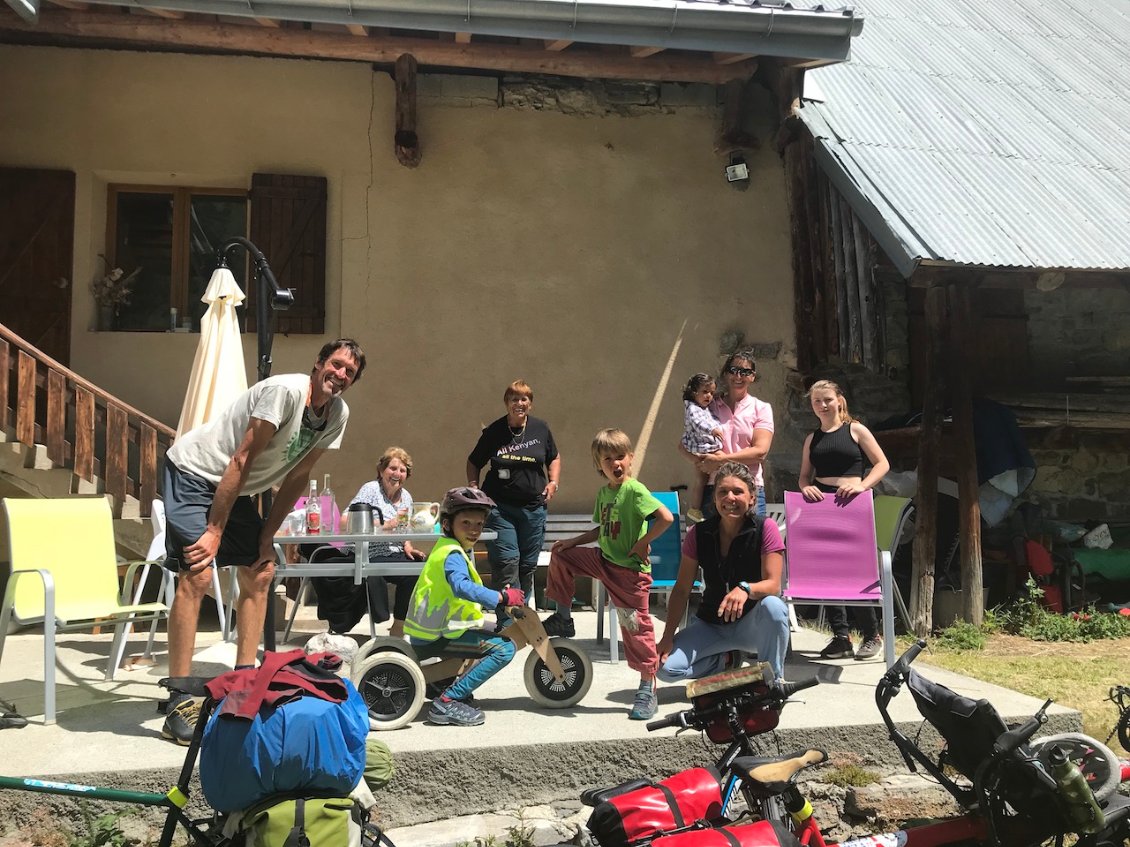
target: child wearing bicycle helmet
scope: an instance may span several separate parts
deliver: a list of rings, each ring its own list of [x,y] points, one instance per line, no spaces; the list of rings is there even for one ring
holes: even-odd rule
[[[463,646],[481,659],[433,700],[426,720],[437,725],[475,726],[485,723],[485,716],[473,703],[472,692],[509,663],[517,652],[514,643],[505,637],[483,631],[483,608],[523,605],[525,599],[522,590],[508,587],[498,591],[485,587],[474,565],[473,551],[494,501],[478,488],[460,487],[448,491],[442,502],[439,515],[442,535],[434,546],[417,580],[404,630],[414,646],[434,645],[438,641]]]

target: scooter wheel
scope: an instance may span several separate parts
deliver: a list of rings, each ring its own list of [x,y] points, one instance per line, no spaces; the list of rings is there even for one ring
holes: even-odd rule
[[[385,651],[371,655],[353,670],[352,679],[368,710],[371,729],[380,730],[397,729],[411,722],[417,716],[423,705],[425,693],[425,682],[423,674],[417,663],[403,653],[391,651]]]
[[[564,638],[554,638],[549,641],[550,646],[555,652],[564,672],[564,682],[558,682],[550,672],[545,663],[536,652],[531,651],[524,666],[524,681],[530,697],[541,706],[558,709],[573,706],[583,698],[591,686],[593,670],[589,657],[576,643]]]

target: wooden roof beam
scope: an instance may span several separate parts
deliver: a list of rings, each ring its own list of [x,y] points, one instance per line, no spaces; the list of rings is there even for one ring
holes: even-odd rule
[[[85,2],[80,2],[80,0],[48,0],[54,5],[62,8],[79,11],[85,11],[89,8],[89,4]]]
[[[923,261],[906,284],[913,288],[927,288],[939,285],[957,283],[980,288],[1046,290],[1062,288],[1079,289],[1130,289],[1130,272],[1110,270],[1047,269],[1029,269],[958,265],[944,262]]]
[[[458,44],[470,44],[472,40],[472,34],[468,32],[456,32],[454,35],[454,42]]]
[[[360,24],[353,23],[351,24],[346,24],[346,28],[350,34],[356,37],[363,37],[367,38],[369,35],[369,29],[367,26]]]
[[[280,21],[272,18],[257,17],[253,19],[255,23],[262,27],[271,28],[280,28]]]
[[[747,61],[753,58],[755,54],[747,53],[725,53],[715,52],[713,55],[714,61],[718,64],[724,65]]]
[[[157,17],[172,20],[181,20],[185,18],[185,13],[183,12],[147,6],[141,6],[140,9],[145,13]]]
[[[559,52],[565,49],[571,45],[573,41],[569,39],[563,39],[559,40],[545,41],[544,46],[547,51],[555,52]]]
[[[632,58],[641,59],[649,57],[661,52],[666,48],[661,47],[639,46],[629,47],[629,53]]]
[[[195,48],[274,56],[322,58],[392,65],[405,52],[414,54],[421,66],[456,67],[506,72],[649,81],[672,81],[720,84],[736,79],[748,79],[756,69],[756,62],[740,62],[722,65],[698,56],[674,51],[642,62],[624,52],[586,51],[547,51],[540,40],[536,46],[500,44],[460,44],[420,38],[377,36],[374,29],[368,39],[357,38],[340,30],[333,32],[288,28],[232,27],[205,20],[187,19],[172,25],[167,21],[145,16],[86,12],[52,11],[42,15],[34,26],[12,15],[0,20],[0,31],[34,32],[38,35],[108,40],[129,45],[154,45],[185,49]]]

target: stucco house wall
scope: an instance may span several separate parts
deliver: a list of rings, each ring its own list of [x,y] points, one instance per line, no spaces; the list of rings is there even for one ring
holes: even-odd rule
[[[368,352],[371,369],[347,396],[353,415],[343,450],[320,463],[343,500],[372,475],[374,459],[390,443],[411,451],[418,470],[408,485],[418,499],[433,499],[464,478],[464,460],[482,425],[501,414],[504,385],[521,376],[536,389],[534,414],[549,419],[565,462],[558,510],[588,510],[599,481],[589,459],[589,441],[598,428],[617,425],[641,441],[642,478],[655,489],[690,480],[689,468],[676,454],[682,423],[681,383],[694,371],[717,369],[724,337],[780,346],[777,358],[761,362],[757,394],[777,405],[784,396],[784,372],[794,352],[789,234],[782,169],[770,143],[750,157],[751,185],[744,193],[728,186],[713,146],[718,116],[712,105],[693,104],[633,116],[566,114],[559,110],[502,107],[490,100],[444,96],[442,86],[431,86],[418,111],[423,163],[414,171],[398,165],[393,154],[394,92],[390,76],[355,63],[4,46],[0,53],[0,165],[73,169],[77,180],[71,367],[126,401],[175,426],[198,335],[94,332],[95,310],[87,289],[105,249],[107,184],[116,183],[249,187],[252,172],[314,174],[328,178],[326,335],[276,338],[274,373],[308,369],[321,342],[340,334],[356,337]],[[254,379],[255,338],[245,337],[249,381]],[[763,139],[772,135],[772,111],[760,115]]]

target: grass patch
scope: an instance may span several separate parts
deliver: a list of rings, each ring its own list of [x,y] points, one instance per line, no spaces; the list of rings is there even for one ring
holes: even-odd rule
[[[881,778],[878,774],[854,763],[848,763],[833,768],[822,773],[819,779],[823,782],[841,787],[860,787],[879,782]]]
[[[924,653],[916,663],[930,664],[1043,699],[1052,698],[1059,704],[1079,710],[1082,714],[1084,732],[1100,740],[1106,739],[1118,716],[1117,708],[1106,699],[1112,686],[1130,684],[1130,638],[1108,639],[1086,642],[1049,642],[1001,633],[988,633],[980,650],[932,649]]]
[[[1042,699],[1048,699],[1081,712],[1084,732],[1104,742],[1118,718],[1118,708],[1106,698],[1114,685],[1130,685],[1130,617],[1088,610],[1080,613],[1056,614],[1048,611],[1041,603],[1043,592],[1030,578],[1020,597],[1009,606],[986,611],[984,624],[980,628],[960,620],[930,639],[931,650],[918,660]],[[913,642],[908,638],[900,638],[896,649],[901,653]]]

